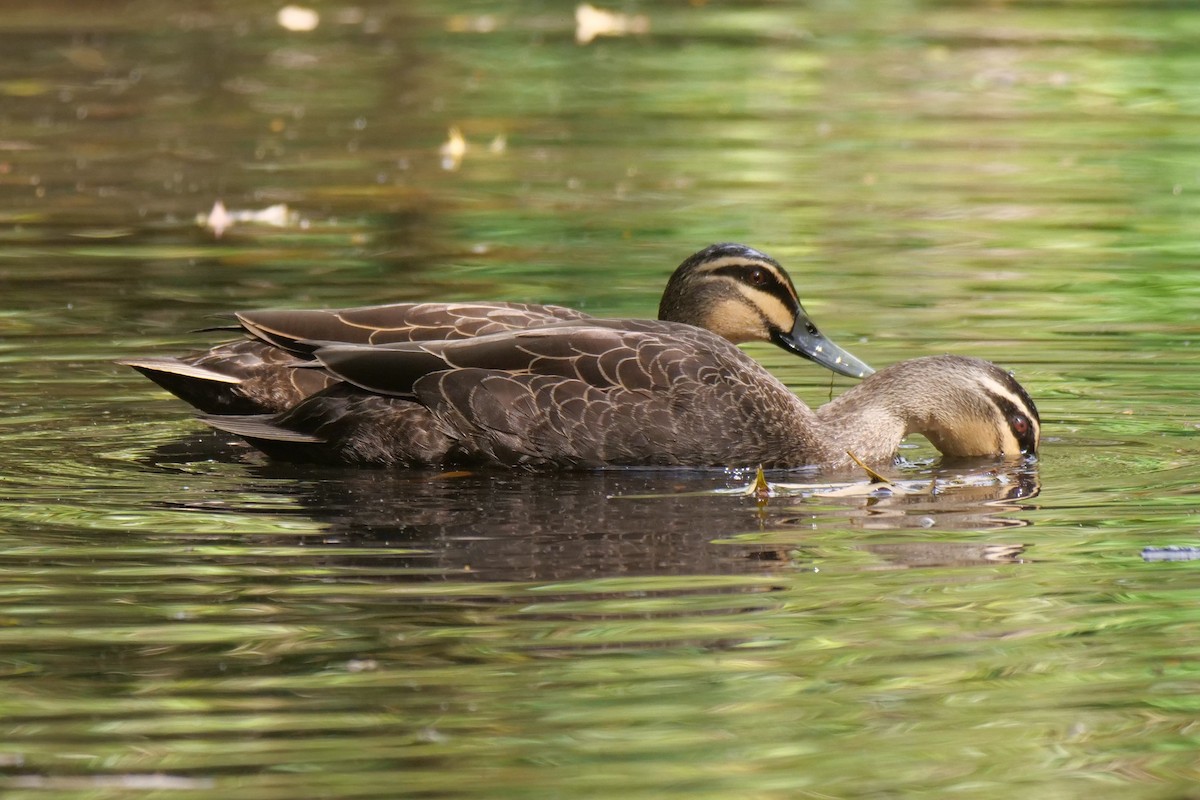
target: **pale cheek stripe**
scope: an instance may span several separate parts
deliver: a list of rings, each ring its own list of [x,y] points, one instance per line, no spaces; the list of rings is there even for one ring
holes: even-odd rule
[[[749,305],[758,310],[762,317],[779,328],[786,331],[791,329],[794,323],[794,314],[788,310],[784,303],[772,294],[755,290],[742,284],[738,284],[738,289]]]

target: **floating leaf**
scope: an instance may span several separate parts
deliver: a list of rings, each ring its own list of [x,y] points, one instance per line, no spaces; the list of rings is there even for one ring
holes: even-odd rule
[[[442,157],[442,168],[448,171],[454,171],[458,169],[467,150],[467,143],[458,126],[452,126],[448,133],[448,140],[439,148],[439,152]]]
[[[865,471],[873,484],[882,483],[891,486],[892,482],[869,467],[852,452],[847,450],[847,455],[858,466]]]
[[[588,44],[598,36],[618,36],[630,33],[646,33],[649,29],[649,18],[644,15],[632,15],[600,9],[585,3],[578,6],[575,13],[576,25],[576,41],[580,44]]]

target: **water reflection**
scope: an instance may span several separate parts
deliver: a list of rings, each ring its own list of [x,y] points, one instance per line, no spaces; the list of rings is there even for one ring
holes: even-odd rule
[[[890,490],[850,483],[828,494],[828,484],[780,484],[785,491],[764,504],[732,490],[750,477],[717,471],[611,470],[550,475],[513,471],[437,472],[299,466],[260,461],[258,455],[204,434],[186,442],[157,449],[151,459],[158,468],[207,458],[247,458],[248,483],[232,494],[239,497],[272,492],[295,502],[304,515],[326,527],[318,542],[340,563],[358,563],[357,557],[339,558],[338,548],[395,548],[395,556],[370,555],[370,565],[399,571],[403,578],[539,582],[619,576],[735,575],[802,567],[821,555],[812,538],[844,530],[848,545],[878,557],[880,567],[986,564],[1020,559],[1021,544],[946,540],[947,532],[1013,528],[1027,524],[1018,514],[1040,489],[1036,465],[969,472],[931,470]],[[902,541],[872,541],[878,533],[906,531]],[[911,531],[937,529],[917,539]],[[203,508],[214,510],[211,497]]]

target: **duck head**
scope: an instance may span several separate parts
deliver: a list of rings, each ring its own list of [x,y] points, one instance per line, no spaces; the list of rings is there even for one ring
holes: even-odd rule
[[[865,363],[823,335],[804,309],[788,274],[778,262],[761,252],[741,244],[723,243],[712,245],[692,255],[679,266],[669,280],[659,308],[659,319],[686,323],[706,328],[735,343],[766,341],[811,360],[839,374],[861,379],[875,371]]]

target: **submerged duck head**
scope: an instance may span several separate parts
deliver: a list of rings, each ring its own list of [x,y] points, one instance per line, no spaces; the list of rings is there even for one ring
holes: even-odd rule
[[[997,456],[1008,459],[1036,455],[1040,442],[1040,417],[1032,399],[1011,373],[992,363],[977,359],[953,358],[957,371],[943,368],[949,357],[929,357],[931,375],[925,387],[926,397],[941,398],[928,406],[924,434],[947,458]]]
[[[838,445],[869,461],[889,457],[903,437],[913,433],[924,435],[946,458],[1000,458],[1008,460],[1036,455],[1040,442],[1040,418],[1033,400],[1011,373],[983,359],[952,355],[916,358],[886,367],[816,411]]]
[[[686,323],[707,329],[734,343],[766,341],[803,356],[839,374],[859,378],[872,374],[873,369],[823,335],[808,316],[788,275],[777,261],[755,249],[735,243],[713,244],[694,254],[680,264],[669,280],[659,307],[659,319]]]

